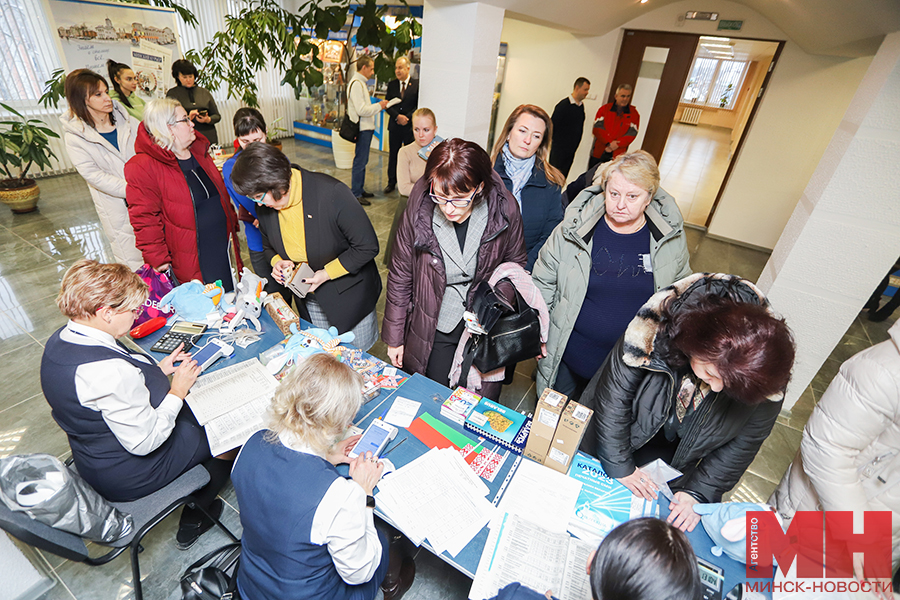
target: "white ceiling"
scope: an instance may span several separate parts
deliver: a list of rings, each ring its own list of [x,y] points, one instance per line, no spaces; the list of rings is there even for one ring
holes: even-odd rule
[[[885,34],[900,30],[900,0],[732,0],[758,12],[782,30],[807,53],[851,57],[874,55]],[[503,8],[513,17],[558,28],[578,34],[596,36],[603,35],[654,9],[674,3],[680,0],[649,0],[646,5],[634,0],[479,0],[487,4]],[[436,0],[442,3],[464,3],[472,0]],[[410,4],[420,4],[422,0],[412,0]]]

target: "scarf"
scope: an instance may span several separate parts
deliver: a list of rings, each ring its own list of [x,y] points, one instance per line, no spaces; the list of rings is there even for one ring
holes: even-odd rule
[[[513,186],[512,192],[519,206],[521,213],[522,207],[521,192],[530,177],[534,167],[536,154],[526,159],[521,159],[514,156],[509,149],[507,142],[502,148],[502,152],[506,173],[511,179]]]

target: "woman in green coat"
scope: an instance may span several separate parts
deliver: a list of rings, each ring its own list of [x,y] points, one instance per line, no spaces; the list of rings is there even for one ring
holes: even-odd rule
[[[652,294],[691,273],[682,216],[674,199],[659,187],[659,172],[654,158],[643,150],[619,156],[599,170],[593,186],[586,189],[569,205],[563,220],[555,229],[539,253],[533,272],[533,278],[548,306],[551,320],[546,357],[538,363],[538,393],[548,386],[575,399],[579,396],[638,310]]]

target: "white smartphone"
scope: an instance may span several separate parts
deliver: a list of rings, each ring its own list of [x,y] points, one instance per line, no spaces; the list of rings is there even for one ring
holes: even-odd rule
[[[368,452],[372,452],[373,456],[378,457],[388,444],[392,440],[396,437],[397,429],[389,424],[379,419],[375,419],[368,426],[360,439],[348,455],[351,459]]]

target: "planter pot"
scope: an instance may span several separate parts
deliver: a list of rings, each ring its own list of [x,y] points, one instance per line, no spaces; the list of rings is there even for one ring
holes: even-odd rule
[[[34,211],[40,196],[40,190],[34,179],[25,179],[26,185],[21,187],[4,187],[4,182],[0,182],[0,201],[9,206],[13,213],[19,214],[28,213]]]
[[[340,137],[338,131],[332,130],[332,148],[336,167],[339,169],[351,169],[355,152],[355,144],[347,141]]]

